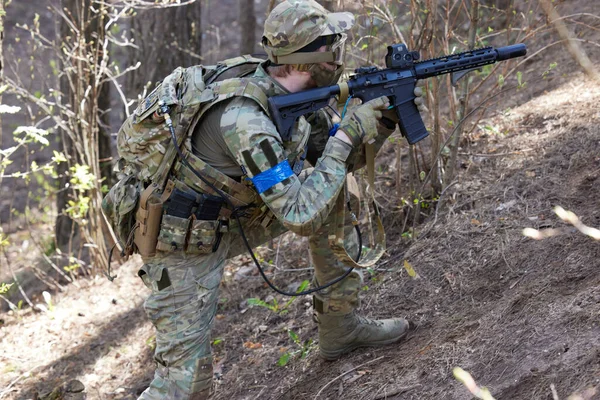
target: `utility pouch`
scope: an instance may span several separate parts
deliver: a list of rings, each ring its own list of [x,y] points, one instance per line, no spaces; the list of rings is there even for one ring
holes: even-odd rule
[[[145,208],[141,207],[138,210],[136,214],[136,219],[138,222],[138,226],[134,233],[134,241],[139,253],[143,257],[151,257],[155,255],[156,246],[158,237],[163,209],[163,204],[160,198],[154,196],[149,199]]]
[[[192,210],[196,202],[196,196],[181,190],[177,188],[175,188],[170,198],[169,199],[166,214],[180,218],[188,218],[192,215]]]
[[[190,219],[177,217],[171,215],[165,214],[162,219],[156,250],[167,252],[180,251],[185,251],[186,239],[190,224]]]
[[[140,204],[135,216],[137,224],[137,228],[134,233],[134,241],[139,253],[143,257],[151,257],[155,255],[158,236],[160,228],[164,199],[169,196],[172,190],[173,186],[169,181],[161,197],[158,196],[158,185],[154,184],[151,185],[143,191],[140,197]]]
[[[220,212],[224,202],[223,198],[214,195],[202,194],[196,211],[195,216],[197,220],[208,221],[215,221],[219,219]]]
[[[216,220],[193,220],[187,249],[187,253],[192,254],[209,254],[216,250],[221,237],[220,226],[220,221]]]
[[[185,250],[187,237],[190,225],[190,219],[193,208],[196,202],[196,196],[181,190],[175,187],[169,195],[165,215],[162,217],[156,250],[168,252]]]

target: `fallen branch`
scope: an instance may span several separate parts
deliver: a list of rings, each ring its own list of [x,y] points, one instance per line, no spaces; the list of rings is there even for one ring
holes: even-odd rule
[[[314,400],[316,400],[325,389],[330,385],[337,380],[350,373],[362,367],[385,358],[387,356],[382,356],[362,364],[356,367],[351,369],[340,375],[335,378],[322,387],[316,395],[315,394]]]

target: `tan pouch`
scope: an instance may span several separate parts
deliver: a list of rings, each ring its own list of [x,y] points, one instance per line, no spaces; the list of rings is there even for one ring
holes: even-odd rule
[[[219,233],[218,231],[220,226],[219,221],[193,220],[187,249],[187,253],[192,254],[208,254],[213,252],[213,248],[217,241]]]
[[[143,257],[150,257],[155,256],[159,232],[160,231],[164,200],[170,196],[174,186],[173,182],[169,181],[166,186],[161,196],[159,197],[157,184],[152,184],[141,193],[140,200],[140,205],[136,213],[136,219],[138,226],[134,233],[134,241],[139,253]]]
[[[135,215],[139,225],[134,234],[134,241],[139,253],[143,257],[150,257],[155,255],[156,248],[163,210],[163,204],[160,198],[152,197],[147,204],[147,208],[140,207]]]
[[[187,236],[191,220],[187,218],[181,218],[165,214],[162,218],[158,240],[156,247],[157,250],[166,252],[181,251],[185,250]]]

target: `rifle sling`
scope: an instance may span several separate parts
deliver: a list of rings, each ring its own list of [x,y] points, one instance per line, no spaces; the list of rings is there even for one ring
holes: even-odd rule
[[[368,188],[368,194],[371,198],[372,202],[374,222],[376,226],[376,231],[374,247],[368,252],[360,257],[358,262],[353,259],[347,252],[344,245],[345,199],[344,193],[339,193],[334,210],[334,218],[329,231],[329,243],[330,247],[338,259],[346,265],[355,268],[367,268],[372,266],[377,263],[384,253],[386,249],[385,240],[385,234],[378,207],[374,199],[375,156],[374,147],[374,140],[364,145],[367,164]]]

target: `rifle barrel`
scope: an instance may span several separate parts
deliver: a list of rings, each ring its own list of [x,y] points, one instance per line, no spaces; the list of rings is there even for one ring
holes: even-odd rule
[[[488,47],[445,56],[420,62],[414,64],[415,72],[417,80],[454,72],[477,68],[500,61],[525,55],[527,51],[525,44],[517,44],[498,48]]]

